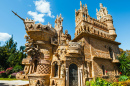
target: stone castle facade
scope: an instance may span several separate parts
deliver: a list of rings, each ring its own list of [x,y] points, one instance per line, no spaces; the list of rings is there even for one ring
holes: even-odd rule
[[[35,21],[32,20],[27,18],[25,19],[22,18],[15,13],[15,15],[16,15],[24,21],[26,33],[25,37],[27,42],[25,45],[26,47],[25,52],[26,52],[28,56],[27,57],[23,59],[22,64],[24,64],[25,65],[24,70],[25,74],[18,73],[16,77],[18,79],[29,79],[29,86],[85,86],[85,81],[89,81],[96,77],[101,77],[105,79],[111,79],[119,77],[119,73],[117,65],[119,62],[117,58],[118,54],[120,53],[118,45],[120,45],[120,43],[115,41],[117,34],[115,33],[115,29],[113,26],[113,21],[112,16],[108,13],[107,8],[100,4],[100,8],[99,12],[97,9],[97,19],[92,18],[88,13],[87,5],[82,5],[81,1],[80,3],[80,8],[79,10],[75,10],[75,21],[76,25],[75,30],[75,36],[73,40],[71,40],[71,35],[67,33],[69,32],[66,30],[64,34],[62,25],[63,19],[61,15],[56,17],[55,21],[55,25],[54,29],[48,22],[48,25],[42,25],[41,23],[35,24]]]

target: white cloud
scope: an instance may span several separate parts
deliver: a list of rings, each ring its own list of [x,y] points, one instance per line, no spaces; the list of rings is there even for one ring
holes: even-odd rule
[[[10,37],[12,36],[7,33],[1,33],[0,31],[0,41],[4,41],[4,42],[8,40],[10,38],[12,38]]]
[[[28,14],[32,16],[33,17],[35,21],[44,22],[44,18],[42,17],[47,16],[48,16],[52,18],[56,17],[54,15],[53,16],[51,11],[50,8],[50,2],[49,2],[45,0],[37,0],[39,1],[34,1],[35,6],[36,10],[36,12],[28,11]],[[39,11],[40,14],[38,14]],[[37,17],[38,17],[38,18],[37,19]]]
[[[54,15],[51,15],[50,4],[50,2],[48,2],[45,0],[40,0],[38,1],[34,1],[35,7],[36,5],[36,10],[40,12],[48,15],[49,17],[54,18]]]
[[[28,14],[33,17],[35,21],[44,22],[44,19],[43,18],[45,14],[39,14],[36,12],[28,11]]]

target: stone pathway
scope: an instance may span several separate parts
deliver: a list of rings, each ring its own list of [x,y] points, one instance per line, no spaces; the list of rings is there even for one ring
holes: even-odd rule
[[[4,80],[0,80],[0,86],[25,86],[30,83],[29,82],[29,81],[16,80],[10,80],[12,81]]]

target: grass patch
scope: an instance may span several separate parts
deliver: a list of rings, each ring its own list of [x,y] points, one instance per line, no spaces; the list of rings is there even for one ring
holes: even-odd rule
[[[10,80],[8,81],[15,80],[19,80],[15,78],[0,78],[0,80]],[[27,80],[21,80],[24,81],[29,81]]]
[[[0,80],[18,80],[15,78],[0,78]]]

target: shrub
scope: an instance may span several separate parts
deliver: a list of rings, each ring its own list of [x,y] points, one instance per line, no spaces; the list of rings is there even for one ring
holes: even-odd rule
[[[13,67],[9,67],[11,68],[7,68],[6,71],[7,76],[11,74],[12,72]]]
[[[24,69],[22,67],[21,65],[17,65],[13,68],[13,72],[18,72]]]
[[[89,82],[90,81],[86,81],[86,86],[111,86],[111,83],[108,82],[102,79],[100,79],[99,77],[95,79],[95,82],[93,78],[93,80]]]
[[[119,77],[119,81],[124,81],[128,80],[128,76],[124,75],[123,75]]]
[[[3,78],[7,77],[6,76],[6,71],[1,71],[0,73],[0,77]]]

